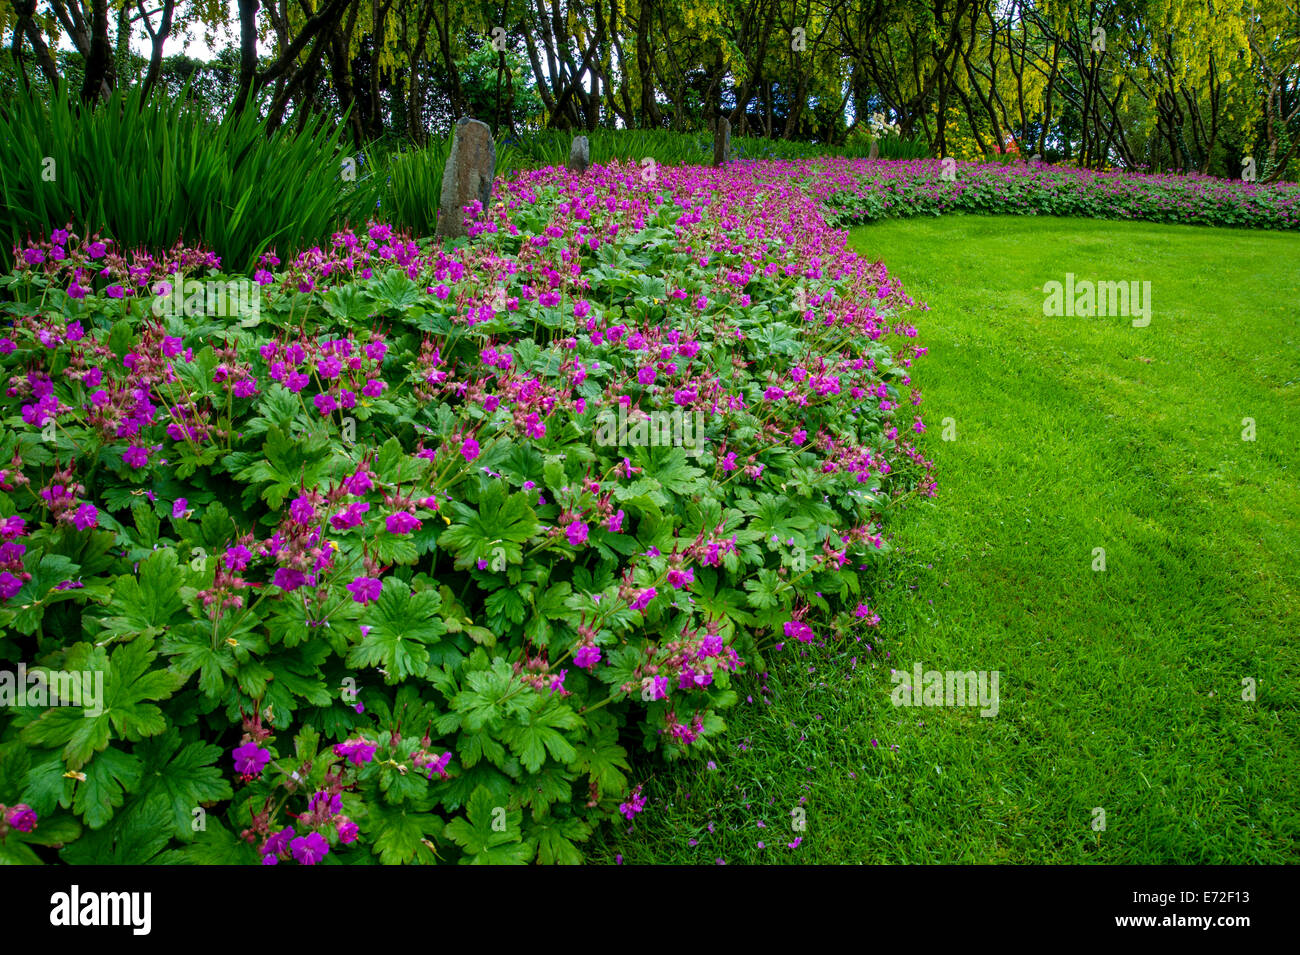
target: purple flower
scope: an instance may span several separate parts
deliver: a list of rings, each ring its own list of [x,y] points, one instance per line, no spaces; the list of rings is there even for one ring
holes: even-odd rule
[[[185,516],[187,511],[187,499],[182,497],[173,502],[172,515],[173,518],[181,518]]]
[[[20,803],[5,810],[5,822],[10,826],[20,832],[31,832],[36,828],[38,818],[36,813],[31,807],[24,803]]]
[[[570,545],[576,548],[580,546],[587,541],[589,532],[588,524],[581,522],[572,522],[566,529],[566,535]]]
[[[273,577],[273,584],[286,591],[293,591],[307,583],[307,576],[301,571],[289,568],[278,568]]]
[[[382,582],[376,578],[361,576],[347,584],[347,588],[353,596],[354,601],[364,605],[378,599],[382,590]]]
[[[808,643],[812,641],[814,637],[813,629],[806,623],[799,621],[790,621],[785,623],[784,628],[785,637],[797,639],[801,642]]]
[[[445,751],[442,755],[430,762],[427,767],[427,775],[431,780],[436,773],[443,780],[448,778],[446,768],[452,756],[451,751]]]
[[[236,748],[233,752],[233,757],[236,771],[242,776],[251,777],[259,777],[271,757],[269,752],[263,749],[256,742],[248,742]]]
[[[313,832],[303,837],[295,838],[291,844],[291,850],[295,859],[302,865],[313,865],[319,862],[329,851],[329,845],[325,838],[318,833]]]
[[[263,855],[263,864],[274,865],[278,861],[277,857],[288,851],[290,843],[296,834],[292,827],[287,827],[279,832],[268,837],[264,843],[261,851]]]
[[[364,522],[363,514],[369,510],[369,504],[363,501],[351,503],[343,510],[331,516],[329,520],[331,525],[336,531],[340,531],[359,526]]]
[[[646,798],[642,795],[640,784],[630,792],[628,801],[619,805],[619,810],[629,822],[646,807]]]
[[[0,571],[0,601],[7,601],[17,594],[22,589],[24,582],[13,574],[7,571]]]
[[[668,694],[668,678],[664,676],[653,676],[650,688],[650,699],[655,700],[664,699]]]
[[[131,446],[122,456],[123,461],[131,467],[136,469],[144,467],[148,462],[148,451],[144,448],[137,446]]]
[[[333,748],[334,753],[345,758],[353,765],[359,767],[373,760],[378,745],[363,739],[356,739],[337,744]]]
[[[344,844],[350,844],[358,838],[359,830],[357,824],[347,817],[340,817],[337,821],[337,831],[340,842]]]
[[[340,814],[342,806],[340,794],[332,794],[323,791],[313,794],[309,801],[308,812],[331,817]]]
[[[227,571],[237,572],[244,570],[248,565],[253,555],[244,545],[236,545],[225,551],[224,560]]]
[[[601,651],[599,647],[592,645],[584,645],[578,649],[573,658],[575,665],[584,669],[589,669],[601,660]]]
[[[305,494],[301,494],[292,501],[289,509],[290,517],[299,524],[308,526],[315,517],[316,509],[310,497]]]
[[[657,596],[657,592],[654,586],[643,590],[635,597],[630,606],[632,610],[641,611]]]
[[[422,522],[408,511],[399,511],[387,517],[386,526],[389,533],[396,534],[405,534],[418,529],[422,526]]]
[[[693,568],[686,568],[682,570],[670,569],[667,574],[667,582],[671,587],[679,589],[694,582],[694,575]]]
[[[97,526],[98,514],[97,508],[93,505],[89,504],[82,504],[77,510],[73,518],[73,523],[76,528],[80,530],[87,530]]]
[[[461,452],[467,462],[471,462],[479,456],[480,452],[480,444],[473,438],[468,438],[462,443]]]

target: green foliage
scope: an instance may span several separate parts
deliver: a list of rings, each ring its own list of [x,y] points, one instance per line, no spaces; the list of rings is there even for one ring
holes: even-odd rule
[[[639,810],[634,782],[659,764],[715,745],[738,698],[732,681],[790,635],[792,620],[807,616],[828,640],[850,636],[867,613],[854,568],[889,553],[876,527],[889,500],[929,492],[928,462],[914,453],[903,361],[915,357],[902,294],[877,267],[848,255],[801,188],[772,189],[798,165],[739,162],[727,169],[609,164],[580,177],[549,168],[498,183],[499,199],[465,241],[421,244],[383,224],[337,235],[313,256],[260,269],[255,305],[170,312],[155,284],[174,263],[120,255],[74,234],[27,246],[3,287],[0,373],[17,383],[0,400],[0,660],[102,683],[102,693],[67,706],[36,698],[3,714],[0,754],[23,768],[0,781],[6,806],[24,803],[70,844],[45,846],[14,834],[14,856],[74,862],[575,863],[600,822]],[[607,438],[608,414],[633,405],[669,425]],[[204,272],[205,256],[185,249],[182,280]],[[873,305],[826,321],[846,301]]]
[[[108,101],[93,109],[80,103],[66,85],[48,99],[24,89],[0,106],[0,193],[6,198],[0,214],[0,262],[11,268],[11,247],[50,228],[68,226],[87,234],[102,231],[124,246],[164,250],[179,241],[214,249],[227,267],[238,273],[252,268],[261,252],[273,247],[285,252],[323,241],[340,222],[362,218],[374,204],[366,190],[345,178],[339,130],[332,131],[324,116],[307,120],[301,132],[286,127],[269,134],[254,111],[215,123],[199,110],[157,95],[143,102],[139,87],[114,93]]]

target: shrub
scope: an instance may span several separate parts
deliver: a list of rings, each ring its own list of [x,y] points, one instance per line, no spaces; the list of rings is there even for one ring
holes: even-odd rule
[[[857,572],[885,555],[880,514],[904,495],[933,493],[928,464],[908,439],[924,427],[908,402],[914,331],[900,315],[910,302],[884,268],[858,259],[794,182],[798,165],[738,163],[724,170],[609,165],[580,179],[550,168],[500,184],[492,209],[474,211],[470,237],[443,249],[376,224],[285,260],[264,256],[252,298],[202,250],[123,254],[116,244],[59,230],[21,250],[0,345],[0,659],[46,674],[102,679],[104,692],[57,706],[33,696],[6,712],[0,735],[2,861],[258,863],[576,862],[593,825],[642,810],[637,780],[659,759],[712,745],[741,675],[785,642],[848,636],[876,623]]]

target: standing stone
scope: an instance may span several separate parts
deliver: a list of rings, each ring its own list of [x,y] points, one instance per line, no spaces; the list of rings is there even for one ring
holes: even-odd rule
[[[590,165],[590,148],[588,138],[584,136],[576,136],[573,141],[567,164],[569,170],[580,175],[586,172]]]
[[[715,134],[714,155],[713,165],[720,166],[730,161],[731,156],[730,133],[730,120],[724,116],[718,116]]]
[[[463,223],[465,206],[477,198],[486,212],[489,205],[495,166],[495,145],[488,124],[464,116],[456,124],[452,148],[444,170],[436,235],[440,237],[453,237],[466,235]]]
[[[879,158],[879,141],[873,138],[870,143],[869,158],[873,160]]]

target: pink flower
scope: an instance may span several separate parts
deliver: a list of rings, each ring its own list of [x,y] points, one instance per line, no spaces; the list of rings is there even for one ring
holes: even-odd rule
[[[467,438],[462,444],[460,452],[467,462],[471,462],[479,456],[480,452],[480,447],[478,442],[473,438]]]
[[[435,773],[442,779],[450,778],[446,771],[446,767],[449,763],[453,753],[449,751],[445,751],[442,755],[430,762],[427,767],[427,775],[429,779],[432,779]]]
[[[77,510],[73,518],[73,523],[76,528],[80,530],[87,530],[97,526],[98,514],[97,508],[93,505],[89,504],[82,504]]]
[[[386,518],[386,527],[390,534],[405,534],[418,529],[422,526],[422,522],[408,511],[399,511]]]
[[[364,522],[364,513],[368,511],[370,506],[367,502],[357,501],[350,504],[343,510],[333,515],[329,519],[330,524],[337,532],[359,526]]]
[[[20,803],[5,810],[4,821],[15,830],[26,833],[33,831],[37,825],[38,818],[36,812],[31,807],[24,803]]]
[[[812,628],[807,624],[801,621],[790,621],[785,623],[784,628],[784,633],[786,637],[793,638],[805,643],[811,642],[814,638],[814,634]]]
[[[278,568],[273,577],[273,584],[286,591],[293,591],[303,586],[308,582],[305,574],[301,571],[289,568]]]
[[[347,588],[353,596],[354,601],[364,605],[378,599],[382,591],[382,582],[377,578],[361,576],[347,584]]]
[[[293,839],[291,845],[291,850],[295,859],[302,865],[313,865],[319,862],[329,851],[329,845],[325,838],[318,833],[312,832],[305,836]]]
[[[585,543],[588,539],[589,529],[587,524],[582,522],[575,522],[568,525],[566,529],[566,535],[570,545],[576,548]]]
[[[233,752],[235,768],[240,775],[249,778],[255,778],[260,776],[271,757],[270,753],[262,748],[255,742],[248,742],[236,748]]]
[[[657,592],[654,587],[650,587],[643,590],[635,597],[630,606],[632,610],[641,611],[657,596]]]
[[[694,582],[694,573],[692,568],[687,568],[680,570],[674,569],[670,569],[667,574],[667,581],[671,587],[679,589]]]
[[[310,524],[316,515],[316,508],[310,497],[306,494],[301,494],[292,501],[289,509],[290,517],[297,523],[304,526]]]
[[[352,765],[359,767],[373,760],[378,745],[363,739],[356,739],[337,744],[333,748],[334,753],[345,758]]]
[[[590,669],[601,660],[601,651],[599,647],[592,645],[584,645],[578,649],[573,658],[575,665],[583,669]]]
[[[248,565],[252,557],[251,552],[242,545],[236,545],[227,549],[224,559],[227,570],[235,572],[244,570]]]
[[[646,800],[641,791],[641,785],[638,784],[631,792],[627,801],[619,805],[619,811],[629,822],[645,808]]]

